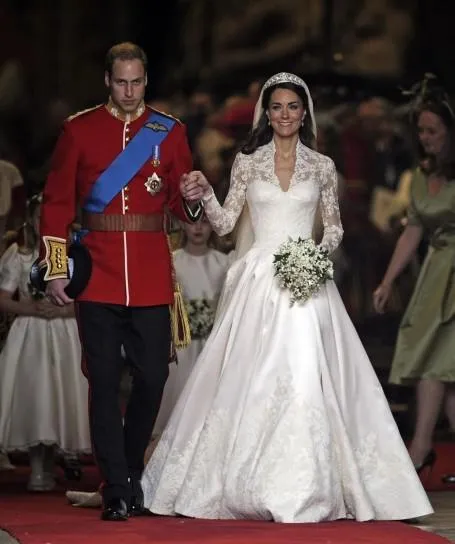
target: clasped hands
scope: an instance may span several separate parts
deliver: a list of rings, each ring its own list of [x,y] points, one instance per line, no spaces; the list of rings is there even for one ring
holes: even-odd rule
[[[192,203],[200,201],[210,188],[211,186],[202,172],[198,171],[194,171],[182,175],[180,182],[180,191],[182,196],[187,202]]]

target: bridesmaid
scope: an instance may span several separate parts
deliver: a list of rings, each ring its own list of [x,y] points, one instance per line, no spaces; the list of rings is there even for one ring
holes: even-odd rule
[[[414,173],[411,186],[411,199],[406,227],[398,241],[395,250],[383,279],[373,296],[375,308],[379,313],[383,312],[389,299],[394,281],[413,258],[422,239],[426,237],[429,243],[429,249],[410,301],[401,323],[389,382],[397,384],[417,384],[417,410],[414,434],[409,447],[409,452],[418,473],[435,463],[436,455],[433,446],[433,435],[442,405],[445,403],[445,410],[451,429],[455,431],[455,188],[455,116],[444,91],[431,79],[426,79],[419,89],[419,94],[414,107],[412,120],[418,139],[420,166]]]
[[[40,194],[30,198],[28,209],[28,220],[20,230],[17,243],[12,244],[0,258],[0,311],[16,315],[0,354],[0,452],[4,454],[17,451],[27,451],[29,456],[31,472],[27,487],[31,491],[46,492],[55,488],[55,465],[57,461],[64,468],[66,477],[78,478],[80,474],[77,458],[78,453],[90,453],[91,447],[87,408],[88,390],[87,383],[80,369],[81,356],[79,339],[73,305],[63,308],[54,305],[31,287],[29,280],[30,268],[38,256],[38,230],[41,202]]]
[[[212,227],[205,217],[198,222],[193,224],[182,223],[183,235],[182,247],[174,252],[173,257],[177,279],[182,289],[187,306],[190,324],[192,341],[188,347],[177,352],[177,363],[171,363],[169,376],[164,391],[160,411],[155,426],[154,435],[160,434],[164,428],[197,358],[203,347],[213,324],[217,300],[221,291],[225,276],[230,260],[229,256],[213,248],[213,234]]]

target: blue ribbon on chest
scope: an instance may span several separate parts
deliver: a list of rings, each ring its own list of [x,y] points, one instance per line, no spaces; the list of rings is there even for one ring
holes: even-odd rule
[[[156,146],[160,145],[171,131],[177,121],[153,111],[147,121],[129,143],[95,182],[83,206],[83,210],[94,213],[102,213],[107,206],[126,186],[152,155]]]

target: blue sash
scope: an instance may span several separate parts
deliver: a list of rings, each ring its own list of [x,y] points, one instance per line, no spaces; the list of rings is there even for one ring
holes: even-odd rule
[[[102,213],[115,196],[120,193],[151,156],[154,148],[162,143],[177,121],[153,111],[146,123],[141,128],[136,135],[125,148],[99,177],[95,182],[85,202],[83,210],[94,213]]]

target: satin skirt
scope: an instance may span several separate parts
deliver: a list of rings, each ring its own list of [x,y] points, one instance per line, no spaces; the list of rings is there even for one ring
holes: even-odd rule
[[[386,520],[414,518],[432,513],[432,509],[401,438],[380,384],[333,282],[327,282],[316,296],[303,304],[291,306],[288,293],[280,288],[273,274],[273,256],[270,250],[253,248],[229,269],[214,327],[182,392],[160,440],[144,472],[142,481],[146,507],[156,514],[212,519],[258,519],[282,522],[316,522],[335,519]]]

